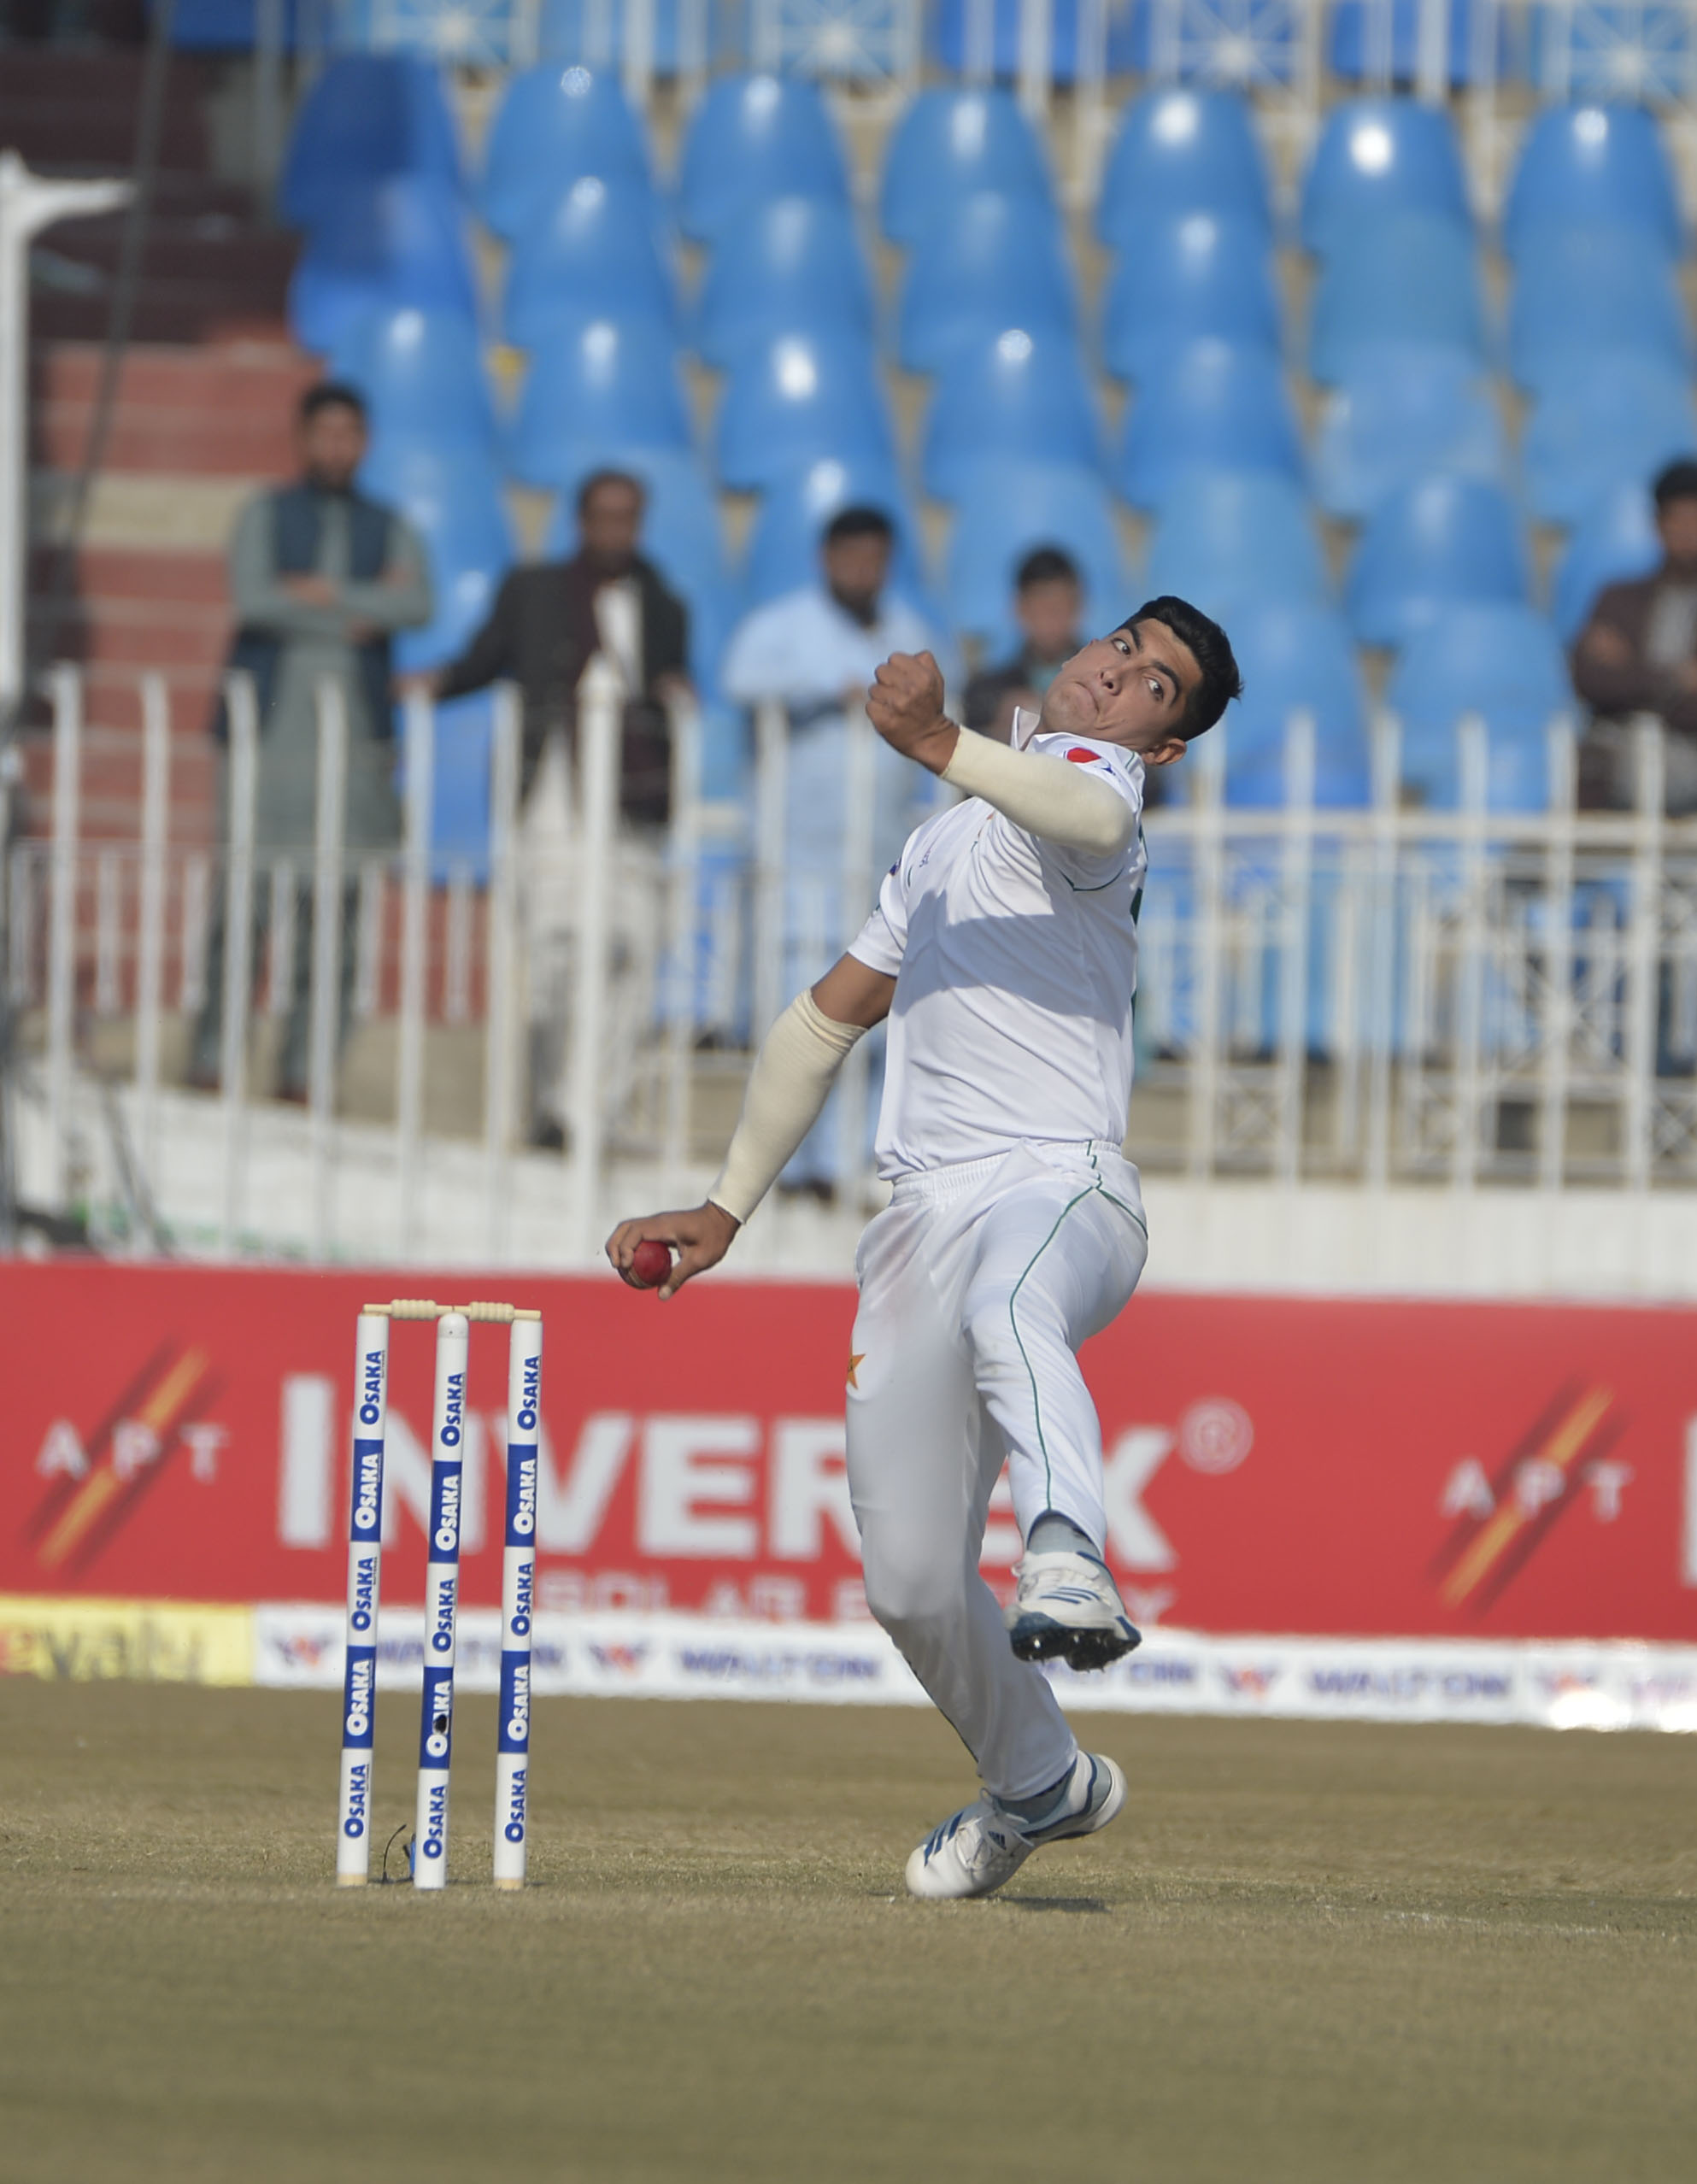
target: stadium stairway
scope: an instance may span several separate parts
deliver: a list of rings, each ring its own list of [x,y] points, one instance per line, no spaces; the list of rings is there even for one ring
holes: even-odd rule
[[[168,678],[173,729],[172,834],[184,846],[205,844],[214,833],[214,766],[205,729],[229,632],[222,554],[233,514],[254,487],[291,469],[291,415],[300,388],[317,373],[290,343],[283,312],[295,241],[260,220],[252,191],[239,179],[234,114],[220,64],[180,54],[172,59],[153,213],[109,438],[79,551],[66,569],[57,543],[93,426],[123,215],[64,224],[46,232],[32,255],[31,308],[32,559],[30,638],[37,661],[75,660],[86,675],[82,828],[90,836],[134,838],[140,797],[139,671],[156,668]],[[9,46],[0,74],[0,138],[44,173],[126,173],[133,154],[142,59],[140,49]],[[26,737],[27,828],[38,835],[52,825],[50,750],[44,735]]]

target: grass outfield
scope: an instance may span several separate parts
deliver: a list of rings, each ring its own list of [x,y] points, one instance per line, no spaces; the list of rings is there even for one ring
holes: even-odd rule
[[[899,1893],[907,1850],[971,1785],[951,1735],[922,1711],[552,1700],[537,1707],[532,1889],[516,1898],[488,1888],[493,1702],[464,1702],[456,1770],[456,1870],[470,1884],[423,1899],[405,1888],[338,1893],[330,1885],[338,1706],[333,1695],[0,1682],[0,2179],[59,2184],[343,2184],[531,2177],[542,2184],[937,2184],[1136,2180],[1136,2184],[1463,2184],[1692,2178],[1697,2162],[1697,1738],[1089,1717],[1086,1726],[1130,1775],[1128,1811],[1102,1838],[1043,1852],[989,1903],[921,1907]],[[378,1840],[409,1811],[417,1704],[396,1698],[379,1714]]]

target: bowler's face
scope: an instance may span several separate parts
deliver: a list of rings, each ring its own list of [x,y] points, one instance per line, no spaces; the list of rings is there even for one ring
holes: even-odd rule
[[[1136,750],[1149,765],[1168,764],[1183,754],[1183,720],[1188,700],[1200,680],[1200,669],[1193,654],[1163,623],[1147,620],[1088,643],[1060,668],[1045,696],[1041,719],[1044,730],[1083,735]]]

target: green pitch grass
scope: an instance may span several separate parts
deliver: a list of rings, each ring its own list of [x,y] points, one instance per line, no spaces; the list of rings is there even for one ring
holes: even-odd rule
[[[1697,1739],[1089,1717],[1086,1729],[1131,1777],[1128,1810],[1102,1838],[1038,1854],[1001,1899],[960,1906],[913,1905],[899,1891],[908,1847],[971,1788],[949,1732],[922,1712],[549,1700],[537,1709],[533,1889],[514,1898],[488,1887],[493,1703],[467,1701],[456,1741],[455,1884],[442,1896],[331,1887],[338,1706],[333,1696],[16,1682],[0,1685],[0,2176],[8,2184],[1613,2184],[1697,2175]],[[379,1710],[379,1839],[409,1813],[416,1704],[396,1698]]]

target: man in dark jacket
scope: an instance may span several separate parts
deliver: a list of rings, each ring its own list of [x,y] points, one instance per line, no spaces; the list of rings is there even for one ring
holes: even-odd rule
[[[228,665],[253,677],[259,714],[255,834],[259,851],[288,857],[297,868],[288,1015],[279,1066],[281,1096],[301,1102],[307,1098],[313,897],[308,875],[317,803],[318,693],[326,682],[340,688],[348,732],[344,840],[349,852],[385,853],[400,840],[390,696],[390,638],[395,631],[429,622],[432,603],[424,549],[414,529],[395,511],[361,495],[353,484],[367,445],[364,402],[352,386],[326,380],[309,388],[301,400],[297,430],[302,474],[295,484],[257,495],[241,511],[229,548],[229,589],[238,626]],[[189,1081],[204,1089],[218,1083],[220,1062],[224,935],[221,901],[211,932],[205,1004],[196,1028]],[[347,1028],[354,972],[354,924],[344,903],[341,953],[340,1028]],[[275,898],[269,886],[258,888],[255,926],[265,931]],[[221,709],[213,731],[221,743],[226,731]]]
[[[1697,811],[1697,461],[1682,459],[1664,470],[1654,484],[1657,524],[1665,556],[1660,567],[1644,578],[1608,585],[1600,594],[1572,653],[1572,674],[1577,694],[1600,717],[1587,738],[1582,761],[1582,791],[1586,802],[1622,807],[1634,801],[1631,753],[1619,725],[1637,713],[1659,715],[1668,731],[1666,799],[1670,816]]]
[[[670,807],[670,738],[664,700],[687,674],[688,610],[637,549],[646,499],[638,478],[608,469],[588,477],[578,494],[580,547],[570,561],[516,567],[503,581],[488,619],[458,659],[417,682],[445,701],[507,678],[519,684],[523,702],[522,792],[527,794],[550,734],[563,733],[569,750],[574,739],[577,686],[591,655],[601,650],[623,674],[626,690],[621,772],[621,806],[627,820],[663,825]]]

